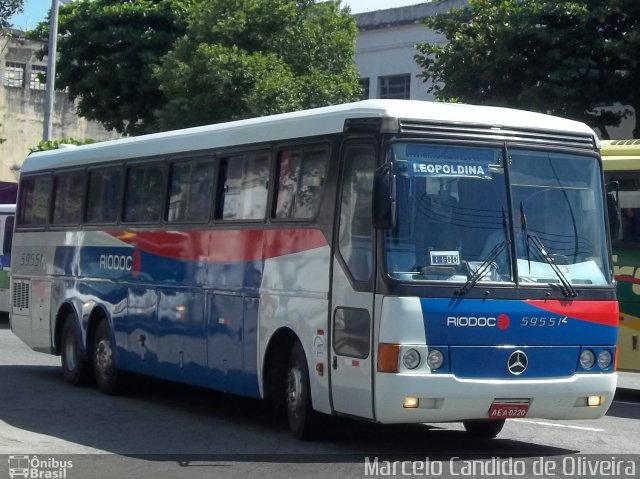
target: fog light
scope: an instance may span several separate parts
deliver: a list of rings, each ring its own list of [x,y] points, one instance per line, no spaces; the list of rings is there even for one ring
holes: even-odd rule
[[[600,396],[588,396],[587,399],[587,405],[590,407],[597,407],[601,405],[602,403],[602,399],[604,399]]]
[[[413,369],[417,368],[420,363],[421,359],[419,352],[414,349],[409,349],[404,353],[402,358],[403,364],[407,369]]]
[[[444,361],[444,357],[441,351],[435,349],[429,351],[427,358],[427,363],[429,367],[433,370],[437,370],[442,366]]]
[[[591,369],[593,366],[595,362],[595,356],[593,352],[590,350],[586,349],[581,352],[579,359],[580,364],[583,369]]]
[[[598,361],[598,366],[602,369],[606,369],[611,365],[612,361],[612,356],[609,350],[603,350],[598,354],[597,363]]]
[[[419,404],[419,399],[416,397],[406,397],[404,398],[403,407],[406,408],[418,408]]]

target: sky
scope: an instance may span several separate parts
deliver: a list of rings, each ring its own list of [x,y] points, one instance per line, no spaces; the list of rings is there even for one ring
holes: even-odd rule
[[[29,30],[34,28],[38,22],[42,21],[45,17],[52,4],[52,0],[25,0],[24,5],[24,13],[16,15],[11,19],[11,23],[17,28],[23,30]],[[342,0],[342,5],[351,7],[352,13],[359,13],[383,9],[405,6],[419,3],[423,3],[427,0]]]

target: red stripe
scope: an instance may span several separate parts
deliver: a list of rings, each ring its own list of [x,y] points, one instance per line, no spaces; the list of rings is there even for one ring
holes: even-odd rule
[[[525,302],[536,307],[552,313],[580,320],[611,326],[617,326],[619,321],[618,301],[570,301],[548,300],[527,300]]]
[[[614,278],[618,281],[626,282],[636,284],[640,284],[640,278],[636,278],[628,275],[619,275]]]
[[[254,230],[219,230],[197,231],[110,231],[106,232],[118,239],[147,253],[169,258],[185,260],[220,262],[234,262],[262,260],[318,248],[329,244],[320,229]]]

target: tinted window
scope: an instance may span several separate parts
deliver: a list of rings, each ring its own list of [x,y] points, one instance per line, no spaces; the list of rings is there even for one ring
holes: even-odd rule
[[[265,152],[256,152],[223,159],[221,172],[222,176],[220,198],[221,196],[221,207],[217,217],[224,220],[247,219],[261,219],[265,216],[267,200],[267,192],[269,172],[269,155]]]
[[[5,223],[3,245],[3,254],[11,254],[12,243],[14,224],[14,216],[7,216]]]
[[[210,161],[203,161],[175,163],[171,167],[169,198],[167,217],[168,221],[205,221],[209,219],[211,210],[214,170],[214,162]]]
[[[164,170],[161,164],[151,164],[149,165],[136,166],[128,168],[125,197],[124,222],[155,222],[160,220],[163,202]]]
[[[348,308],[337,308],[334,317],[334,334],[333,338],[335,352],[339,355],[363,359],[369,357],[370,343],[370,318],[368,310]]]
[[[21,187],[21,203],[22,209],[20,217],[20,224],[25,225],[45,225],[47,221],[50,201],[50,194],[52,179],[49,175],[36,177],[25,178],[22,182]]]
[[[306,219],[314,217],[318,210],[327,169],[327,164],[329,157],[329,149],[325,146],[314,146],[301,149],[288,149],[280,151],[278,159],[278,172],[279,180],[277,185],[275,218],[283,219]]]
[[[351,273],[356,280],[365,281],[371,277],[373,260],[372,249],[372,190],[375,165],[375,152],[372,146],[354,146],[349,147],[346,151],[340,218],[340,227],[339,246],[342,257],[347,264]]]
[[[120,203],[120,188],[122,176],[122,171],[120,167],[89,171],[88,180],[87,204],[86,221],[89,223],[107,223],[116,222]]]
[[[84,180],[84,176],[83,172],[69,172],[71,173],[60,174],[55,176],[54,185],[54,198],[52,224],[78,224],[81,220],[83,198]]]

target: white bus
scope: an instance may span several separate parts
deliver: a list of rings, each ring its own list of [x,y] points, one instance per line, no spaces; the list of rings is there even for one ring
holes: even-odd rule
[[[584,124],[535,113],[498,108],[413,101],[371,100],[355,103],[137,137],[29,155],[21,169],[14,254],[11,330],[34,350],[61,355],[63,376],[72,384],[82,384],[93,374],[100,390],[113,395],[119,391],[126,373],[132,372],[273,401],[286,407],[290,430],[299,438],[313,437],[323,414],[344,415],[382,423],[462,422],[470,433],[494,437],[508,418],[584,419],[602,417],[611,403],[616,385],[615,350],[618,315],[607,234],[602,174],[596,135]]]
[[[0,204],[0,247],[2,248],[0,252],[0,315],[4,315],[8,314],[9,310],[11,255],[12,242],[15,216],[15,204]]]

